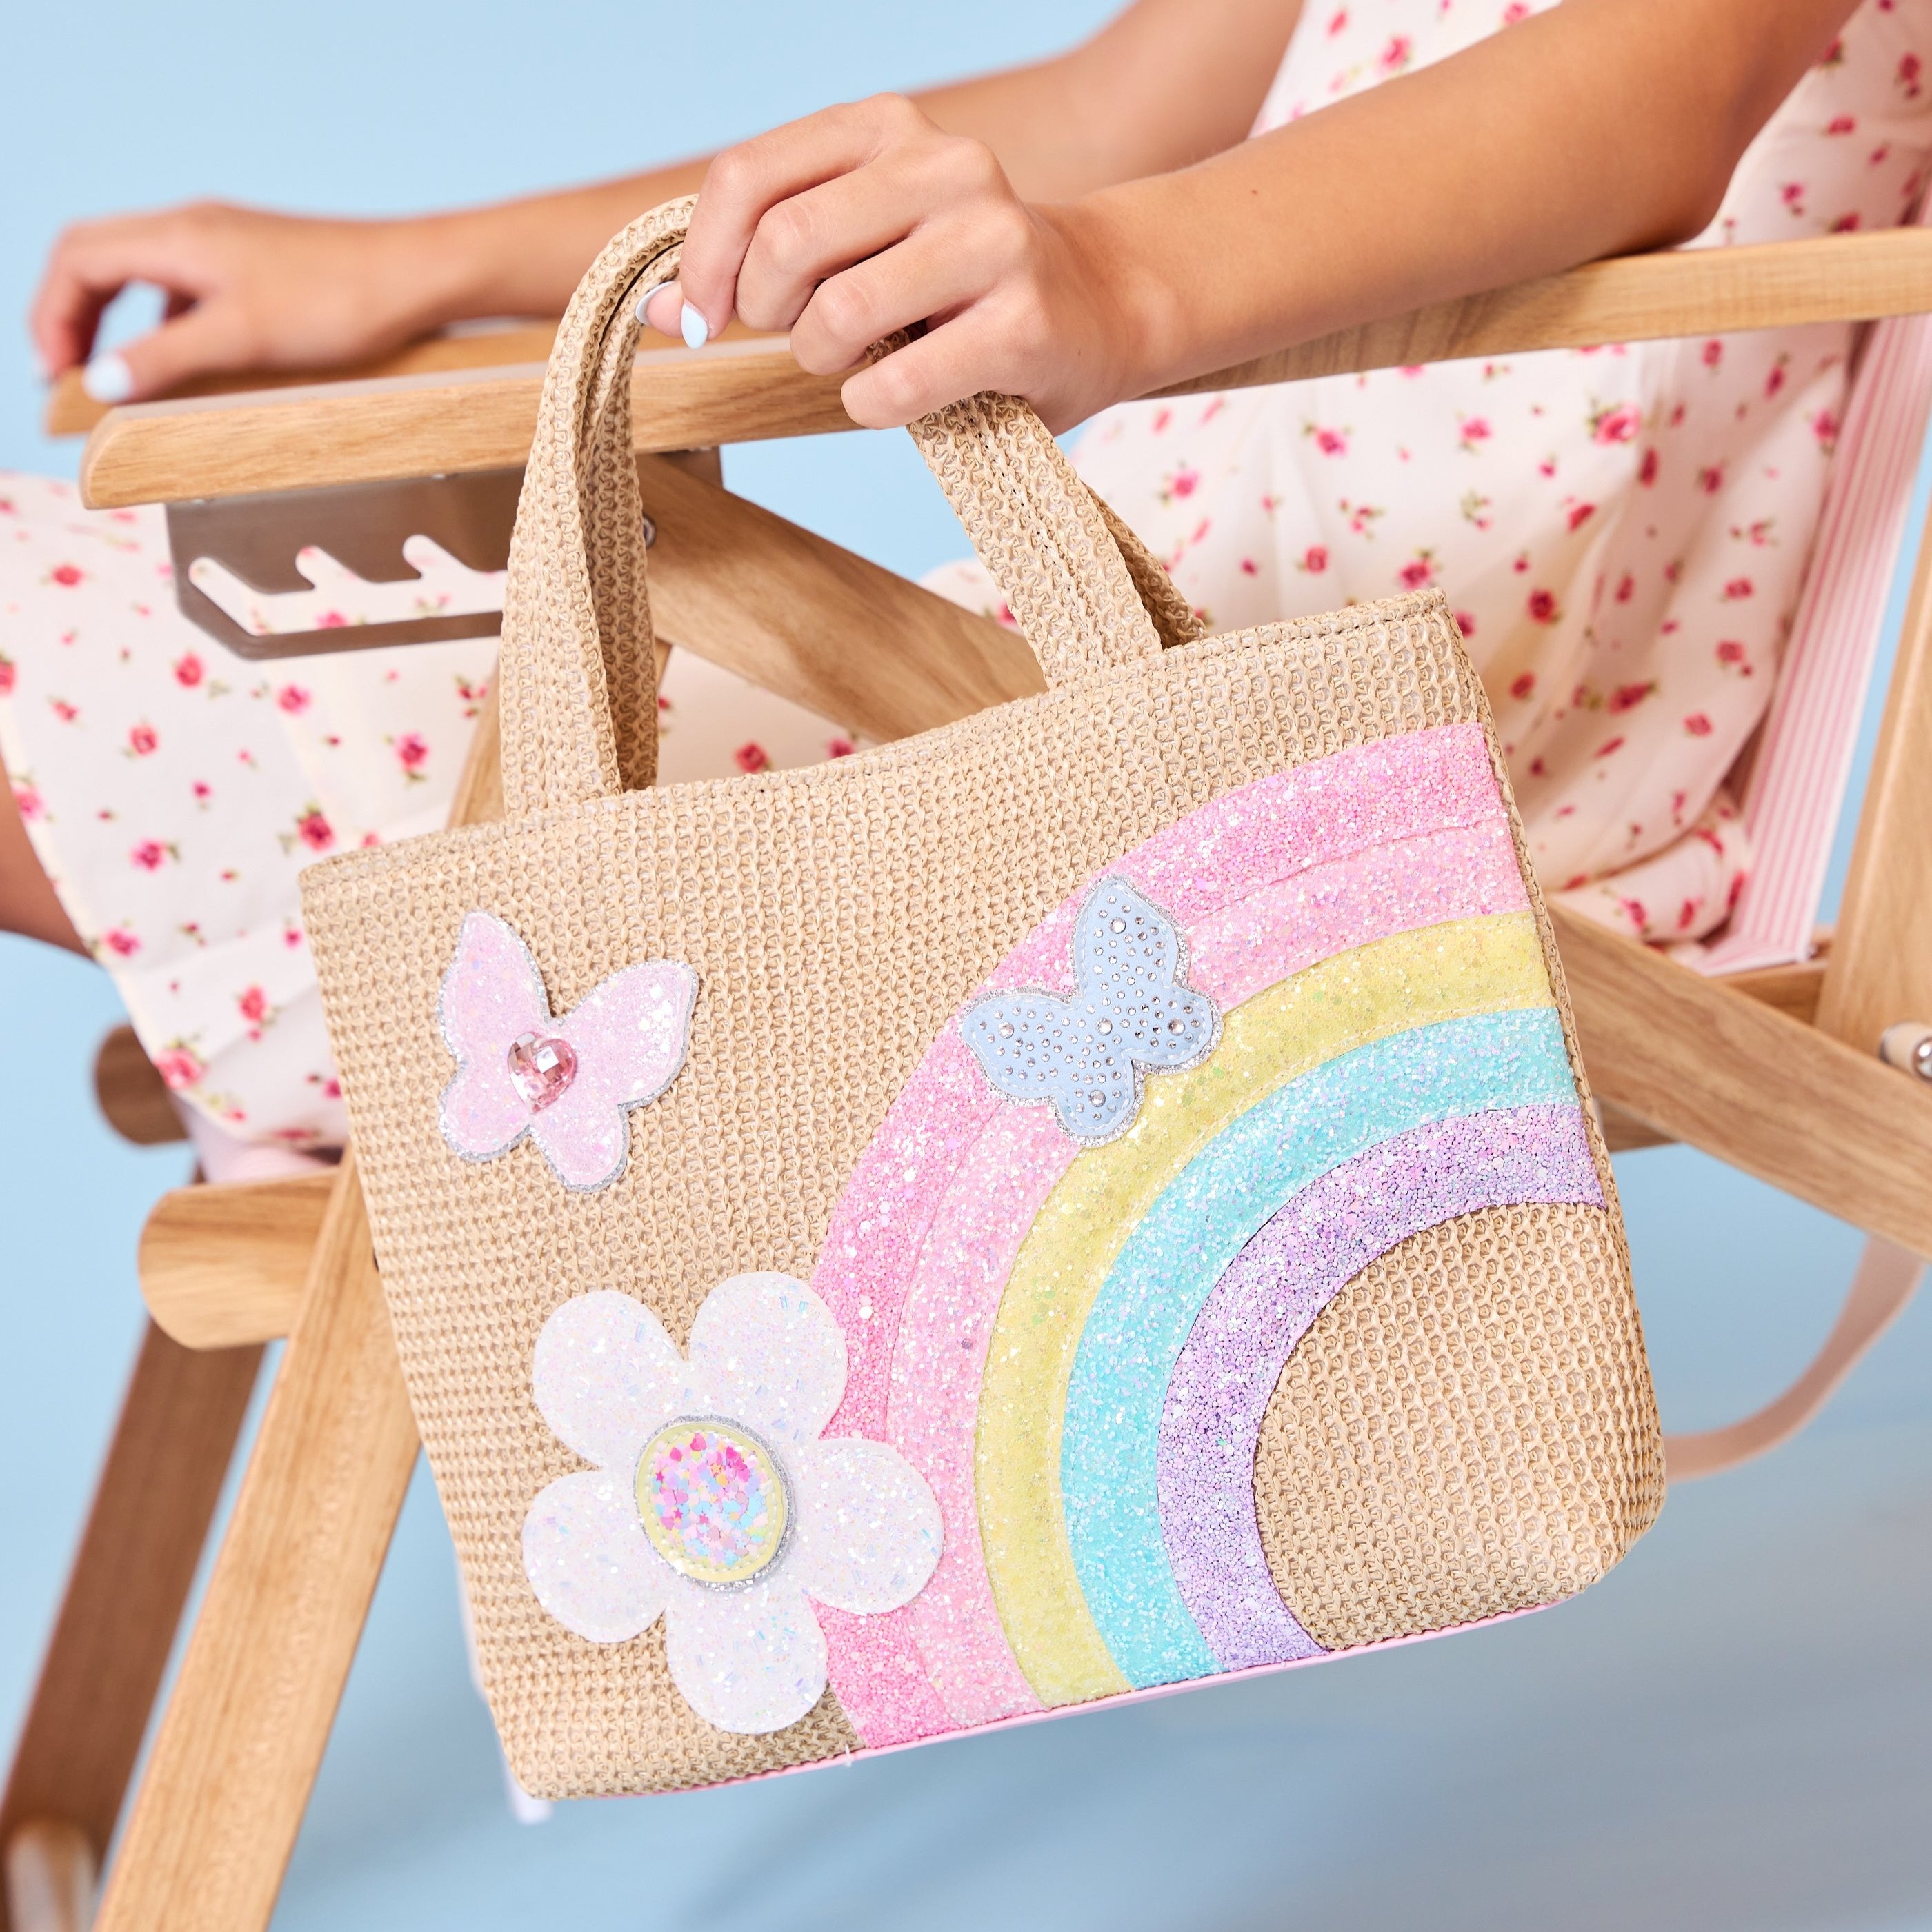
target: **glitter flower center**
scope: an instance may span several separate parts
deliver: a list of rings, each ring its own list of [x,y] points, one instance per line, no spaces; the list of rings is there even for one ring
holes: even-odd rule
[[[679,1573],[700,1583],[722,1587],[747,1582],[773,1562],[782,1545],[790,1514],[782,1470],[769,1449],[741,1426],[688,1417],[667,1425],[646,1445],[635,1479],[638,1500],[646,1534],[657,1552]]]

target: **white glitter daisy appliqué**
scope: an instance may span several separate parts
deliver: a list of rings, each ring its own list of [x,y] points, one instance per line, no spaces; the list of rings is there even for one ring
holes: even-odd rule
[[[803,1282],[781,1274],[732,1276],[711,1291],[693,1324],[688,1354],[681,1354],[653,1312],[632,1296],[609,1290],[575,1297],[546,1322],[535,1349],[532,1386],[538,1408],[556,1437],[595,1467],[558,1478],[539,1493],[524,1520],[525,1571],[544,1609],[580,1636],[605,1644],[634,1639],[663,1616],[668,1667],[680,1693],[700,1716],[726,1731],[758,1734],[783,1729],[808,1714],[826,1687],[827,1648],[812,1603],[860,1615],[880,1615],[912,1601],[932,1576],[942,1551],[941,1514],[924,1479],[891,1445],[863,1438],[821,1438],[844,1393],[845,1340],[827,1308]]]

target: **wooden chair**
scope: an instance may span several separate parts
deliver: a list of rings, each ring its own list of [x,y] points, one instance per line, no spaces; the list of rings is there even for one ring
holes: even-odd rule
[[[262,1342],[288,1340],[233,1515],[100,1908],[106,1932],[259,1932],[271,1914],[418,1448],[371,1252],[352,1148],[333,1174],[169,1196],[150,1220],[141,1251],[142,1288],[176,1366],[213,1361],[236,1417]],[[1835,940],[1822,960],[1716,981],[1570,916],[1556,921],[1585,1054],[1616,1147],[1683,1140],[1882,1237],[1905,1269],[1865,1270],[1810,1381],[1744,1426],[1766,1440],[1809,1411],[1899,1301],[1932,1246],[1932,1084],[1884,1063],[1876,1049],[1887,1028],[1932,1013],[1932,573],[1924,548]],[[1039,688],[1031,657],[1016,638],[730,494],[666,453],[847,428],[835,381],[803,375],[776,342],[644,355],[635,380],[636,440],[646,508],[657,526],[651,596],[660,632],[676,644],[883,740]],[[82,488],[95,506],[215,502],[520,465],[533,430],[547,330],[422,344],[392,362],[324,383],[232,385],[225,394],[112,410],[92,426]],[[1461,357],[1932,311],[1932,232],[1906,230],[1621,260],[1341,333],[1184,386],[1203,390]],[[150,1409],[175,1432],[167,1448],[212,1496],[233,1433],[194,1418],[202,1397],[172,1394],[146,1355],[67,1600],[0,1823],[10,1853],[50,1897],[67,1858],[104,1846],[132,1752],[50,1772],[63,1744],[50,1686],[72,1685],[111,1589],[93,1556],[121,1502],[116,1471],[157,1456],[140,1438]],[[494,719],[485,718],[457,804],[459,820],[499,812]],[[101,1688],[119,1738],[138,1737],[152,1673]],[[1674,1474],[1738,1446],[1696,1438],[1672,1454]],[[55,426],[84,427],[89,408],[70,387],[55,398]],[[203,1532],[184,1506],[157,1576]]]

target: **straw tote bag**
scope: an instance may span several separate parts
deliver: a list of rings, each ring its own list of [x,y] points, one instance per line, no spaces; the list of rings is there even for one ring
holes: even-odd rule
[[[1040,657],[1046,692],[820,767],[655,789],[654,670],[628,394],[640,290],[674,272],[687,202],[640,218],[592,267],[557,335],[515,529],[500,668],[506,819],[340,856],[304,874],[305,905],[402,1364],[465,1575],[486,1688],[516,1776],[537,1794],[618,1793],[705,1785],[1448,1628],[1552,1602],[1601,1576],[1653,1520],[1663,1492],[1658,1425],[1610,1174],[1489,717],[1446,604],[1433,592],[1210,638],[1021,404],[987,396],[938,412],[913,432]]]

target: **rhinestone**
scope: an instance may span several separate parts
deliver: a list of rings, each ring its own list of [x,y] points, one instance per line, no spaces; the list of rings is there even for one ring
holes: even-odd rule
[[[526,1032],[512,1043],[506,1056],[510,1080],[533,1114],[542,1112],[561,1098],[573,1082],[578,1070],[577,1057],[568,1041]]]

